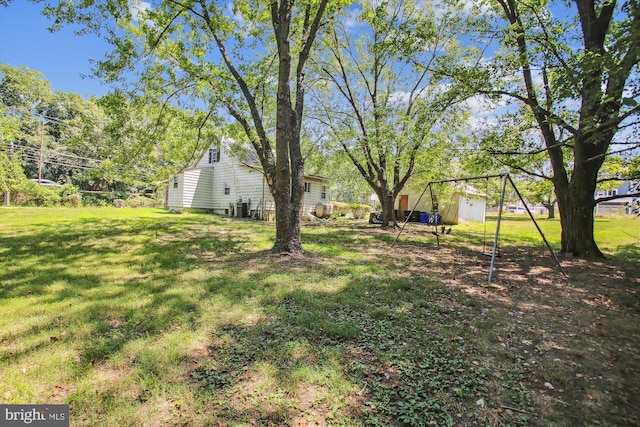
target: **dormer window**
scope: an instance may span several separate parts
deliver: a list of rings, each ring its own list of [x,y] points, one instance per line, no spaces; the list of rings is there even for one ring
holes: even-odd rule
[[[213,148],[210,148],[208,152],[208,163],[211,164],[216,163],[220,161],[220,152]]]

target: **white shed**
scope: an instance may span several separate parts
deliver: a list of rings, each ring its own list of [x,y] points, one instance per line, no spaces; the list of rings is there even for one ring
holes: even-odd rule
[[[450,224],[457,224],[462,221],[477,222],[485,222],[485,210],[486,206],[485,195],[479,192],[471,186],[464,186],[455,190],[453,194],[444,198],[434,192],[434,198],[438,204],[438,213],[441,217],[443,223]],[[405,215],[413,209],[416,221],[419,217],[420,213],[426,213],[431,214],[433,210],[431,197],[431,193],[428,189],[420,199],[421,192],[416,192],[409,189],[404,189],[398,196],[395,203],[395,207],[398,212],[398,219],[404,221]]]

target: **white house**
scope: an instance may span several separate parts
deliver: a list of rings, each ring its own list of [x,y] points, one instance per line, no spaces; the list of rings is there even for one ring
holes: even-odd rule
[[[167,193],[167,207],[209,212],[240,217],[274,219],[275,205],[256,155],[251,151],[244,161],[230,151],[230,140],[224,140],[219,144],[212,144],[195,164],[170,178]],[[328,203],[329,199],[328,191],[329,179],[319,176],[305,175],[304,183],[305,187],[303,214],[313,213],[318,203]]]
[[[634,203],[634,199],[632,196],[632,181],[623,181],[622,184],[615,188],[607,190],[597,190],[594,195],[596,202],[600,199],[616,196],[620,198],[611,200],[607,200],[596,204],[594,210],[594,214],[608,214],[612,213],[619,214],[632,214],[632,207]]]
[[[450,224],[457,224],[464,221],[475,222],[485,222],[485,208],[486,206],[485,195],[480,193],[471,186],[463,186],[455,189],[453,194],[444,196],[436,194],[437,185],[433,187],[435,201],[438,203],[438,213],[443,223]],[[404,221],[406,213],[410,212],[413,208],[415,212],[431,214],[433,211],[431,193],[428,188],[420,200],[421,192],[416,192],[406,187],[396,198],[395,207],[397,214],[398,220]],[[419,213],[414,213],[413,221],[419,221]]]

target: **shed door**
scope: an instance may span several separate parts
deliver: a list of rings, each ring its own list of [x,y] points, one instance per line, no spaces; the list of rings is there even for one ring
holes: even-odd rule
[[[398,207],[398,220],[404,221],[404,212],[409,210],[409,205],[408,201],[410,195],[406,194],[400,196]]]

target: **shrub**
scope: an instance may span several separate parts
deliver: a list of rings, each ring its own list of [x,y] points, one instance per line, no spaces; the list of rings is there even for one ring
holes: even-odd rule
[[[115,198],[116,198],[113,192],[104,192],[100,193],[94,192],[85,192],[82,202],[84,206],[92,206],[101,207],[112,206]]]
[[[13,190],[11,196],[14,203],[19,205],[52,206],[60,203],[61,199],[58,188],[54,187],[42,186],[35,182],[27,180],[22,180]]]
[[[371,206],[364,204],[350,204],[349,207],[354,218],[357,219],[361,219],[365,218],[370,211],[371,210]]]
[[[69,205],[74,208],[78,208],[81,205],[82,197],[80,194],[74,193],[76,194],[70,194],[66,196],[66,200]]]
[[[26,180],[23,170],[19,163],[15,160],[8,157],[4,152],[0,152],[0,192],[4,192],[8,190],[13,192],[16,186],[18,186],[22,181]]]
[[[145,196],[138,195],[130,197],[126,200],[127,205],[134,208],[141,207],[163,207],[163,201],[159,199],[153,199]]]
[[[117,208],[124,208],[128,205],[127,204],[124,199],[116,199],[113,201],[113,205]]]
[[[75,194],[79,195],[80,191],[78,187],[74,186],[73,184],[67,183],[62,186],[59,190],[60,195],[65,199],[69,196]]]
[[[333,215],[331,215],[335,218],[339,217],[343,217],[350,213],[350,209],[348,204],[340,202],[333,201],[329,202],[333,205]]]

